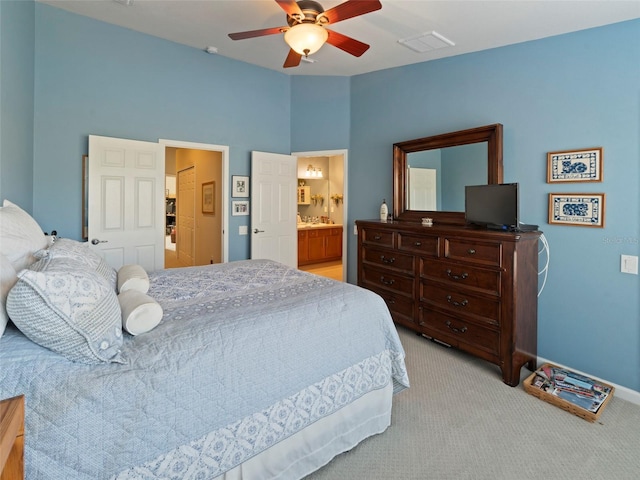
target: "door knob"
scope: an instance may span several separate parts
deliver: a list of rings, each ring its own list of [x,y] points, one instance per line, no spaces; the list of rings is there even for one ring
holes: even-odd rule
[[[264,231],[262,230],[260,230],[256,228],[255,230],[254,228],[254,233],[264,233]]]
[[[105,243],[109,242],[105,240],[105,241],[95,238],[91,240],[91,244],[94,245],[96,245],[100,243]]]

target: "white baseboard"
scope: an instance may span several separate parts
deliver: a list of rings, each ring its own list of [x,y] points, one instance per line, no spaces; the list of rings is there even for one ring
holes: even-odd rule
[[[631,389],[623,386],[618,385],[605,379],[594,376],[588,373],[582,372],[571,367],[552,361],[545,359],[541,357],[537,357],[538,366],[548,363],[556,365],[562,368],[565,368],[608,384],[615,388],[614,396],[630,402],[640,406],[640,392]]]

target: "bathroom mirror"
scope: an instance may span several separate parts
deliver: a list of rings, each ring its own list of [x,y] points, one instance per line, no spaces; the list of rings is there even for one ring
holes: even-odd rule
[[[422,217],[433,217],[434,223],[464,225],[464,185],[470,185],[503,183],[503,157],[502,124],[494,124],[485,126],[406,141],[394,144],[393,149],[393,174],[394,178],[393,191],[393,213],[395,219],[420,222]],[[416,178],[422,178],[424,172],[429,186],[420,192],[411,189],[410,180],[413,185]]]

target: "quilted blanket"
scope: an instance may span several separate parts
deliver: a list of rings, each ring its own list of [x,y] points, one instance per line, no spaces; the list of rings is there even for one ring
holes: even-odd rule
[[[26,394],[26,479],[179,478],[196,463],[201,479],[214,477],[370,391],[394,383],[396,392],[409,386],[402,347],[384,301],[377,295],[355,286],[312,275],[263,259],[207,266],[160,271],[150,274],[150,295],[162,305],[165,315],[160,325],[148,333],[126,338],[121,352],[126,364],[87,365],[74,363],[29,341],[16,328],[9,328],[0,340],[0,398]]]

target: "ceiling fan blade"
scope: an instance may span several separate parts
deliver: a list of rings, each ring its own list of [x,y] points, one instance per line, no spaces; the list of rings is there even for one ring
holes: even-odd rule
[[[304,16],[300,8],[295,0],[275,0],[284,11],[290,16],[298,15],[299,16]]]
[[[369,49],[369,45],[334,31],[327,29],[329,36],[326,42],[354,56],[359,57]]]
[[[324,12],[322,15],[328,19],[330,24],[331,24],[368,13],[381,9],[382,6],[379,0],[347,0],[347,1],[332,8]]]
[[[292,49],[290,49],[289,53],[283,65],[283,68],[286,68],[295,67],[299,65],[301,60],[302,55],[296,52]]]
[[[227,36],[234,40],[238,40],[257,37],[281,33],[289,29],[289,27],[283,27],[278,27],[248,31],[242,32],[232,33]]]

